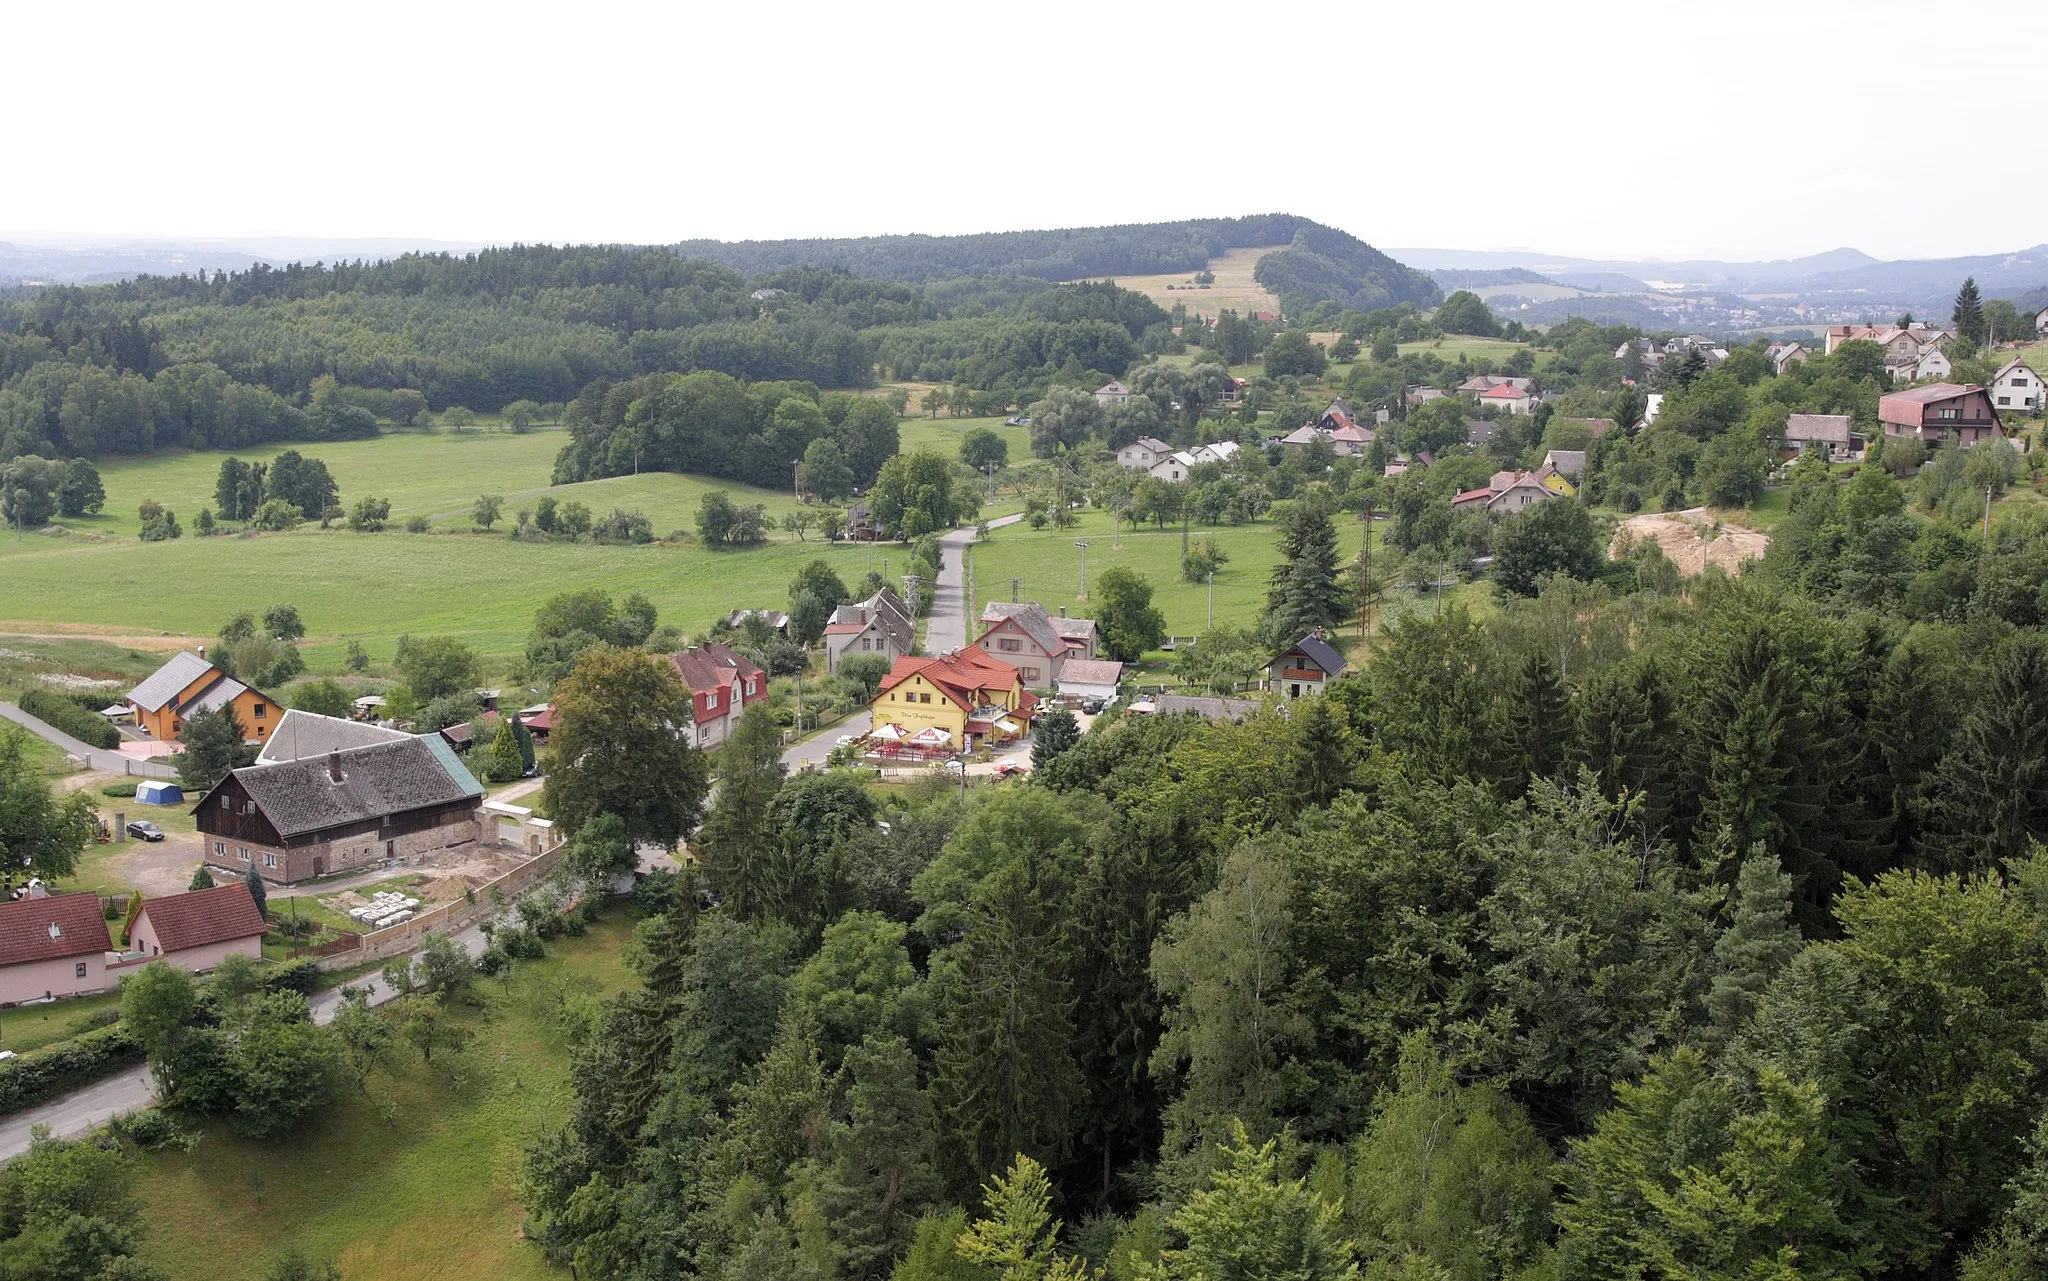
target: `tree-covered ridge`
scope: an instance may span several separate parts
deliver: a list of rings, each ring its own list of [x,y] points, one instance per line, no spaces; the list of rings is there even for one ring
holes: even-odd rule
[[[840,267],[860,277],[917,282],[988,276],[1023,276],[1065,282],[1094,276],[1139,275],[1198,270],[1227,250],[1290,243],[1302,228],[1316,225],[1296,215],[1273,215],[1080,228],[982,233],[950,236],[898,235],[857,238],[727,242],[703,240],[681,242],[672,250],[686,257],[718,263],[755,275],[797,266]]]
[[[1441,301],[1442,294],[1428,274],[1404,266],[1348,233],[1307,222],[1296,230],[1288,247],[1262,257],[1255,270],[1256,281],[1281,297],[1283,309],[1290,315],[1302,314],[1319,303],[1329,302],[1346,309],[1368,311],[1409,303],[1427,307]]]

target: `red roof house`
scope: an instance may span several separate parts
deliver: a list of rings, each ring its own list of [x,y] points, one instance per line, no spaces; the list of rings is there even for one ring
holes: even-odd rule
[[[0,904],[0,1006],[24,1001],[87,994],[109,986],[104,967],[111,944],[98,895],[90,892],[50,895],[36,882],[29,897]]]
[[[162,959],[197,974],[214,969],[225,956],[238,953],[259,960],[266,924],[245,884],[236,883],[143,901],[130,930],[129,950],[151,959]]]
[[[723,644],[708,643],[668,656],[681,681],[693,694],[694,714],[694,742],[701,747],[715,746],[730,736],[745,708],[768,697],[768,679],[763,669]]]
[[[1913,436],[1926,441],[1953,440],[1965,448],[2001,433],[1999,416],[1986,389],[1978,386],[1938,383],[1880,396],[1878,415],[1887,436]]]

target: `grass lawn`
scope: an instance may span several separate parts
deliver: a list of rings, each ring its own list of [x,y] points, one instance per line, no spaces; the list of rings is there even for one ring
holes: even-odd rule
[[[0,622],[0,630],[34,633],[42,624],[87,625],[133,632],[167,632],[189,644],[207,640],[232,614],[287,599],[297,606],[310,632],[303,649],[309,666],[322,672],[340,669],[346,638],[360,639],[378,665],[392,660],[398,635],[454,634],[489,656],[521,651],[536,607],[551,594],[573,587],[598,587],[620,596],[637,590],[652,599],[663,619],[695,632],[735,606],[782,606],[797,568],[814,558],[826,558],[849,583],[859,578],[868,555],[864,546],[783,539],[747,551],[719,552],[692,545],[615,546],[519,543],[501,536],[373,535],[305,529],[251,538],[185,538],[167,543],[39,539],[34,550],[0,558],[0,612],[33,616]]]
[[[0,1048],[25,1053],[90,1029],[83,1025],[92,1016],[110,1009],[119,1010],[120,996],[118,991],[92,996],[41,1004],[0,1009]]]
[[[1006,442],[1008,463],[1013,466],[1029,461],[1032,457],[1028,427],[1008,426],[1002,417],[980,418],[953,418],[943,416],[935,418],[906,418],[899,426],[900,450],[904,453],[924,451],[937,453],[949,460],[958,460],[961,439],[969,432],[977,428],[989,429]]]
[[[516,1199],[523,1149],[544,1127],[561,1122],[572,1103],[566,1077],[570,1046],[556,1017],[566,996],[616,993],[630,982],[619,956],[631,923],[618,914],[580,938],[553,941],[548,958],[518,966],[509,982],[479,980],[482,1007],[462,1016],[475,1037],[461,1054],[462,1083],[453,1085],[443,1067],[410,1061],[397,1080],[373,1075],[370,1091],[395,1105],[396,1125],[386,1125],[375,1102],[352,1094],[300,1134],[270,1143],[241,1140],[220,1126],[209,1127],[195,1152],[145,1155],[139,1185],[146,1227],[143,1255],[176,1277],[229,1281],[260,1278],[279,1253],[295,1248],[311,1259],[335,1259],[344,1277],[396,1281],[482,1276],[504,1281],[560,1276],[516,1236],[523,1212]]]
[[[1122,533],[1120,549],[1114,546],[1107,514],[1091,509],[1082,513],[1080,523],[1066,531],[1032,530],[1022,524],[1001,528],[971,549],[968,561],[975,591],[971,609],[977,619],[985,602],[1010,600],[1011,577],[1019,578],[1018,596],[1056,611],[1063,606],[1073,615],[1092,615],[1094,606],[1078,596],[1080,557],[1075,541],[1088,540],[1087,569],[1092,583],[1100,572],[1119,564],[1143,575],[1154,588],[1154,604],[1164,613],[1169,633],[1180,636],[1198,634],[1208,627],[1208,586],[1180,581],[1181,531],[1177,528]],[[1191,545],[1211,537],[1230,558],[1215,577],[1215,620],[1220,625],[1250,626],[1263,611],[1270,572],[1277,559],[1278,528],[1268,520],[1238,527],[1194,528],[1189,534]],[[1361,522],[1340,516],[1337,520],[1340,559],[1355,558],[1363,540]]]

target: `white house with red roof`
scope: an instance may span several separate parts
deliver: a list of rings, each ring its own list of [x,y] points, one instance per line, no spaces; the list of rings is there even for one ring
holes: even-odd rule
[[[768,698],[768,679],[763,669],[723,644],[708,643],[668,656],[680,680],[693,694],[692,742],[705,749],[722,743],[731,735],[746,707]]]
[[[1516,379],[1497,383],[1478,395],[1478,403],[1483,407],[1490,406],[1504,410],[1510,414],[1520,415],[1531,413],[1535,402],[1533,390],[1516,385]]]

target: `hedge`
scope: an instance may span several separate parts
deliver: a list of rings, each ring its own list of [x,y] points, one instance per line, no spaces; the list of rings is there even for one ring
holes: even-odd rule
[[[73,1037],[0,1064],[0,1115],[32,1107],[72,1090],[88,1085],[146,1060],[143,1047],[125,1027],[118,1024]]]
[[[70,698],[40,689],[29,689],[20,696],[18,704],[24,712],[91,746],[106,750],[114,749],[120,741],[119,734],[102,716],[86,709]]]

